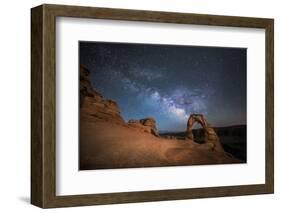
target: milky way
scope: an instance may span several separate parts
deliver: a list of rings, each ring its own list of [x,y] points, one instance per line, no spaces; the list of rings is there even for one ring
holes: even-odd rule
[[[246,124],[246,49],[238,48],[201,47],[191,46],[159,45],[116,43],[94,42],[79,42],[79,57],[80,63],[86,66],[91,72],[91,78],[93,86],[107,98],[117,101],[120,108],[122,116],[127,120],[132,119],[139,119],[147,117],[154,117],[157,121],[157,126],[159,130],[180,131],[186,129],[186,121],[190,114],[195,113],[203,113],[213,126],[224,126],[238,124]]]

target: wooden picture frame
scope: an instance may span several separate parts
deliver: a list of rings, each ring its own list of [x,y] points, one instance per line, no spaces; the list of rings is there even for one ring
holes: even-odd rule
[[[211,15],[206,15],[164,12],[101,8],[44,4],[31,9],[31,88],[31,115],[31,198],[31,204],[44,208],[107,204],[141,202],[198,198],[261,194],[273,193],[274,189],[274,23],[273,19],[240,17]],[[55,55],[56,49],[56,17],[92,18],[101,19],[153,22],[219,26],[243,27],[252,28],[260,28],[265,29],[266,39],[266,119],[266,150],[265,184],[215,187],[201,188],[130,192],[79,195],[59,196],[56,195],[56,85],[56,59]]]

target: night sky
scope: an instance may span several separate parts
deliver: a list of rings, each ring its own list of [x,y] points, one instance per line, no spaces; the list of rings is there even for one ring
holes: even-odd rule
[[[159,45],[120,43],[92,42],[83,42],[79,41],[79,57],[80,63],[86,66],[91,72],[91,77],[92,85],[107,98],[117,101],[123,117],[127,122],[130,119],[139,119],[147,117],[154,117],[157,122],[157,126],[158,130],[167,131],[182,131],[186,129],[187,118],[193,113],[202,113],[213,126],[224,126],[240,124],[246,124],[246,49],[242,48],[203,47],[193,46]]]

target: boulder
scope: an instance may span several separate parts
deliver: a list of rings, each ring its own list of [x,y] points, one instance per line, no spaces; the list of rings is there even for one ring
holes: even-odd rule
[[[145,118],[140,120],[141,123],[145,126],[150,127],[152,132],[154,133],[152,134],[157,134],[158,136],[157,130],[156,123],[155,119],[150,117],[151,118]]]
[[[154,118],[145,118],[143,119],[137,120],[133,120],[133,119],[128,121],[128,125],[132,127],[137,128],[142,131],[148,133],[152,134],[159,137],[156,125],[156,122]]]

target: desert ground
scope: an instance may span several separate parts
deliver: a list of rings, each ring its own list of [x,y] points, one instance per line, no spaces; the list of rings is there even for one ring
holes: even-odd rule
[[[226,152],[212,150],[209,144],[200,144],[188,139],[184,140],[170,139],[161,138],[145,132],[143,132],[136,128],[117,124],[104,121],[96,120],[96,122],[83,122],[81,125],[80,139],[83,143],[80,143],[80,170],[93,169],[120,168],[141,167],[166,166],[185,165],[221,164],[232,163],[239,163],[240,161],[236,159]]]

